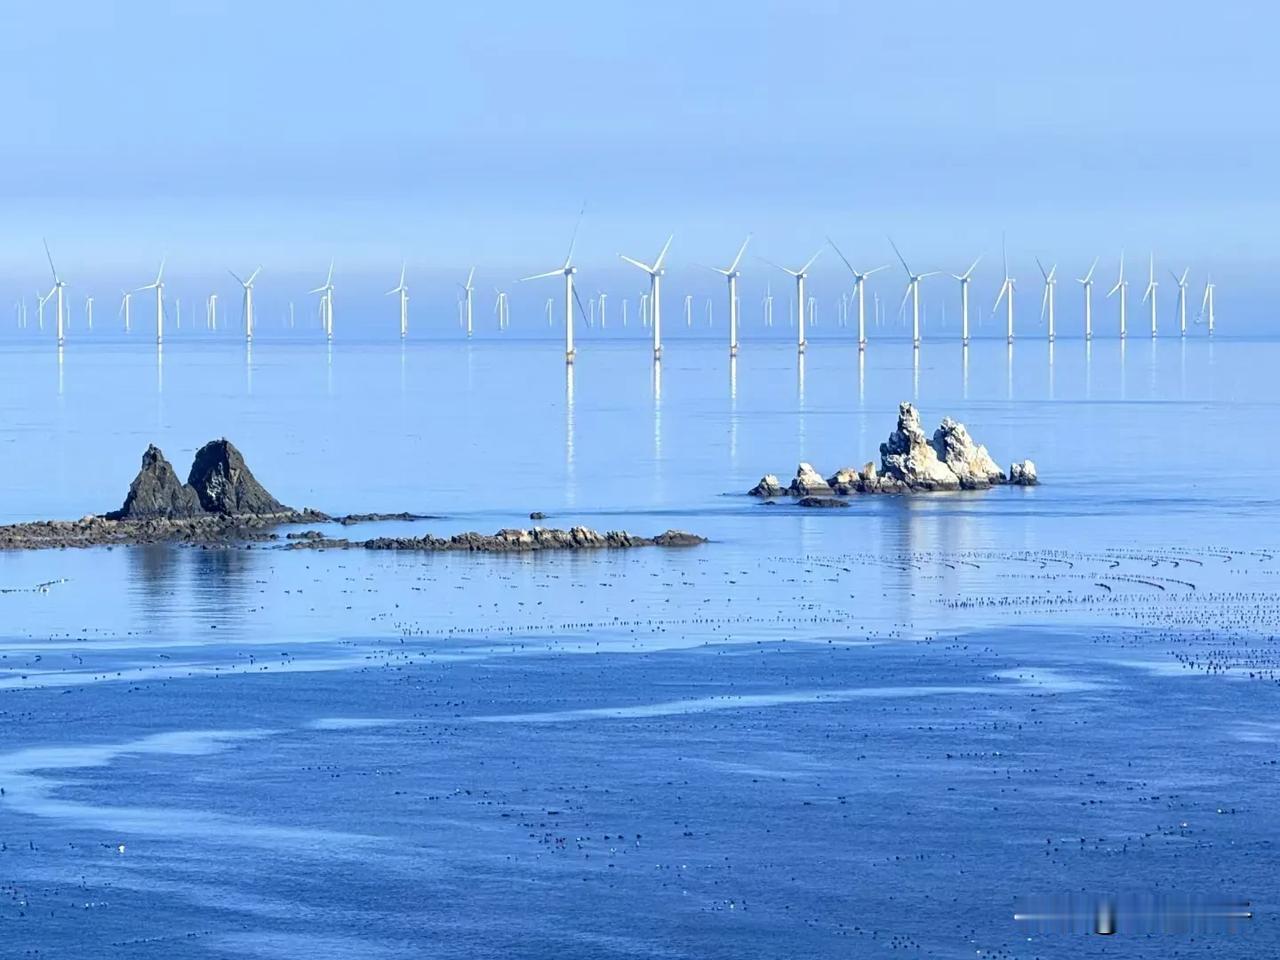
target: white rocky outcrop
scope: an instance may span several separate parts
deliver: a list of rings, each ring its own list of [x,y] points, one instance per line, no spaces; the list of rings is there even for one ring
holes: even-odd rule
[[[1038,479],[1036,467],[1033,461],[1027,459],[1011,465],[1009,473],[1009,483],[1014,485],[1027,486],[1033,486],[1038,484]]]
[[[801,462],[798,466],[795,477],[790,485],[789,492],[794,496],[802,497],[813,496],[831,496],[833,492],[831,487],[825,479],[808,463]]]
[[[973,441],[964,425],[947,416],[934,433],[931,444],[940,461],[955,475],[962,487],[969,488],[985,487],[1005,480],[1004,475],[984,446]]]

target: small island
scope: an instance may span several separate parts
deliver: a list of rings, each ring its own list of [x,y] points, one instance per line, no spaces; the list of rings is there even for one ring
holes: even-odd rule
[[[1035,465],[1030,459],[1014,463],[1007,474],[1001,470],[984,446],[974,441],[963,424],[948,417],[943,420],[930,440],[922,428],[918,411],[909,401],[899,405],[897,426],[886,442],[880,445],[881,463],[879,469],[869,461],[860,469],[846,466],[825,479],[809,463],[800,463],[792,482],[785,487],[775,474],[766,475],[747,493],[769,500],[782,497],[795,497],[799,506],[826,507],[846,505],[842,497],[858,494],[898,494],[985,489],[998,485],[1034,486],[1039,482]]]
[[[198,450],[185,484],[157,446],[151,444],[143,455],[141,466],[120,509],[71,521],[41,521],[0,526],[0,550],[45,549],[165,543],[232,547],[281,540],[277,527],[332,523],[345,526],[376,521],[414,521],[439,519],[412,513],[363,513],[334,516],[309,508],[295,509],[280,502],[257,480],[238,449],[225,438],[209,442]],[[283,538],[289,547],[419,551],[463,551],[493,553],[689,546],[707,542],[702,537],[673,529],[649,538],[620,531],[598,532],[578,525],[569,529],[503,529],[492,535],[469,532],[447,537],[383,537],[362,541],[332,538],[315,529],[291,533]]]

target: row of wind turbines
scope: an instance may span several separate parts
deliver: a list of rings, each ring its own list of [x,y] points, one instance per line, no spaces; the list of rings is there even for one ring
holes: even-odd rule
[[[564,283],[565,360],[575,362],[574,307],[590,325],[597,305],[593,298],[590,319],[575,288],[576,265],[572,264],[578,229],[576,225],[564,263],[551,270],[521,278],[519,283],[562,276]],[[650,263],[619,253],[620,260],[644,272],[650,280],[642,311],[652,332],[653,360],[662,358],[661,287],[673,234]],[[913,348],[921,347],[921,282],[946,271],[914,271],[892,238],[888,241],[907,279],[898,312],[901,317],[910,303]],[[741,264],[752,238],[748,235],[727,267],[707,267],[727,280],[730,357],[739,353],[740,303],[738,293]],[[831,238],[826,241],[851,274],[856,305],[858,346],[861,351],[867,346],[866,283],[870,277],[891,267],[890,263],[866,270],[857,270]],[[826,248],[821,248],[798,269],[760,260],[790,276],[796,284],[797,352],[806,351],[806,304],[812,322],[813,298],[805,299],[805,285],[810,270]],[[154,290],[156,344],[163,344],[166,325],[163,258],[154,281],[123,293],[120,309],[126,331],[130,330],[132,294]],[[54,282],[48,293],[38,298],[42,329],[44,307],[51,298],[55,302],[57,345],[64,346],[66,330],[65,292],[68,285],[58,271],[46,241],[45,249]],[[1015,280],[1009,273],[1007,254],[1002,245],[1003,278],[991,312],[993,316],[1004,304],[1007,340],[1011,345],[1015,336]],[[1048,341],[1055,340],[1057,265],[1047,267],[1036,258],[1043,280],[1040,318],[1047,321]],[[968,346],[970,339],[970,285],[975,270],[983,258],[979,255],[962,274],[947,274],[960,284],[961,344]],[[244,277],[228,271],[242,288],[242,316],[247,343],[254,338],[254,284],[262,270],[260,266]],[[308,292],[319,297],[319,317],[327,339],[332,341],[334,328],[333,261],[323,284]],[[1117,281],[1105,296],[1118,296],[1119,337],[1128,336],[1128,281],[1125,277],[1125,253],[1121,251]],[[1088,271],[1076,281],[1082,286],[1084,339],[1093,339],[1093,278],[1100,258],[1095,258]],[[459,313],[468,337],[473,333],[474,266],[464,284],[460,284]],[[1152,253],[1142,303],[1150,303],[1150,334],[1158,337],[1156,262]],[[1188,267],[1180,274],[1169,272],[1177,288],[1177,313],[1180,335],[1187,335]],[[385,294],[398,297],[400,337],[407,337],[409,293],[403,264],[398,284]],[[1200,314],[1212,336],[1215,324],[1214,301],[1215,285],[1210,277],[1205,283]],[[506,292],[498,291],[495,311],[502,329],[509,323],[509,301]],[[206,324],[216,329],[218,302],[215,292],[206,301]],[[765,298],[766,324],[771,323],[772,295]],[[92,296],[85,303],[92,326]],[[552,317],[553,299],[547,299],[548,320]],[[690,314],[692,297],[686,297],[686,314]],[[603,319],[605,294],[598,299]]]

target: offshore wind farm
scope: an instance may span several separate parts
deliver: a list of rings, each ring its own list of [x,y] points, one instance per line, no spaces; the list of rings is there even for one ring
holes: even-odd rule
[[[1280,450],[1265,434],[1280,412],[1274,180],[1277,12],[1253,4],[1076,6],[737,2],[394,4],[68,4],[0,12],[0,81],[7,93],[0,215],[0,497],[0,957],[255,960],[902,958],[906,960],[1249,960],[1280,955],[1278,712],[1280,708]]]

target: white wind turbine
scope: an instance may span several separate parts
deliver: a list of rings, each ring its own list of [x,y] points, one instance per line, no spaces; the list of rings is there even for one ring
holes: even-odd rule
[[[738,353],[739,303],[737,288],[738,281],[741,275],[738,266],[751,240],[751,235],[748,235],[731,264],[728,268],[709,268],[727,278],[729,307],[729,351],[731,357],[736,357]]]
[[[473,331],[473,295],[474,291],[473,282],[476,268],[472,267],[470,271],[465,285],[459,285],[463,292],[465,297],[465,325],[466,337],[471,338]]]
[[[247,279],[243,279],[231,271],[227,271],[243,286],[243,293],[242,308],[244,317],[246,342],[251,342],[254,334],[253,285],[262,268],[258,266]]]
[[[1178,288],[1177,310],[1179,317],[1180,336],[1185,337],[1187,332],[1186,321],[1186,299],[1187,279],[1189,272],[1189,266],[1183,272],[1180,277],[1170,272]]]
[[[1047,310],[1048,328],[1048,341],[1053,342],[1055,338],[1055,299],[1056,277],[1056,264],[1047,271],[1037,257],[1036,261],[1044,279],[1044,292],[1042,298],[1041,320],[1045,318]]]
[[[805,334],[805,310],[807,302],[805,296],[805,282],[807,278],[809,269],[822,253],[821,247],[804,265],[797,270],[793,270],[775,263],[767,262],[791,276],[795,279],[796,283],[797,349],[799,353],[804,353],[807,346],[807,342]]]
[[[1156,294],[1158,283],[1155,278],[1154,257],[1152,252],[1149,269],[1149,281],[1142,299],[1143,303],[1150,299],[1150,313],[1151,337],[1155,338],[1157,334]]]
[[[769,328],[773,327],[773,312],[774,298],[771,292],[771,284],[767,283],[766,288],[766,294],[762,299],[763,315],[765,326]]]
[[[692,306],[693,296],[690,294],[686,294],[684,298],[684,310],[686,321],[686,327],[691,328],[692,326]]]
[[[1093,274],[1100,259],[1096,256],[1085,277],[1076,280],[1083,285],[1084,301],[1084,336],[1086,341],[1091,341],[1092,335],[1092,311],[1091,300],[1092,296]]]
[[[980,255],[963,274],[952,274],[953,278],[960,283],[961,294],[962,346],[967,346],[969,342],[969,288],[973,272],[982,259]]]
[[[164,326],[163,297],[164,284],[163,279],[163,271],[166,259],[162,258],[156,279],[152,283],[136,288],[134,292],[141,292],[147,290],[155,290],[156,304],[156,342],[158,346],[163,343]]]
[[[1119,292],[1119,335],[1121,339],[1127,338],[1127,282],[1124,278],[1124,252],[1122,251],[1120,256],[1119,275],[1116,284],[1107,294],[1108,298]]]
[[[44,298],[45,303],[52,296],[56,295],[55,305],[56,317],[57,344],[60,348],[65,342],[64,290],[68,285],[59,276],[54,265],[48,245],[45,240],[45,247],[53,278],[53,286],[48,294]]]
[[[655,361],[660,361],[662,352],[661,335],[661,303],[660,299],[661,279],[665,272],[663,263],[673,239],[671,234],[653,264],[649,265],[635,259],[619,254],[620,259],[646,272],[650,278],[650,286],[649,301],[653,331],[653,356]]]
[[[1003,299],[1006,303],[1007,325],[1007,343],[1012,344],[1014,340],[1014,300],[1015,280],[1009,275],[1006,252],[1002,240],[1002,255],[1004,266],[1004,278],[992,311],[993,315]]]
[[[332,342],[333,332],[333,309],[332,298],[334,287],[332,283],[333,269],[334,265],[332,259],[325,283],[321,286],[310,291],[313,294],[317,293],[321,294],[320,306],[322,317],[322,322],[327,340]]]
[[[87,327],[91,332],[93,328],[93,316],[94,296],[87,296],[85,304],[86,318]]]
[[[215,292],[209,295],[206,305],[206,322],[209,329],[213,331],[217,330],[217,306],[218,294]]]
[[[1216,286],[1209,276],[1206,281],[1200,314],[1204,318],[1207,309],[1208,333],[1211,337],[1214,332],[1215,317],[1214,310],[1214,293]]]
[[[912,300],[912,314],[913,320],[912,335],[913,347],[918,349],[921,341],[920,332],[920,317],[919,284],[922,279],[939,274],[942,271],[934,271],[918,274],[912,272],[893,240],[889,238],[890,244],[908,276],[908,283],[899,310],[900,314],[905,305],[909,296]]]
[[[828,242],[848,268],[854,279],[854,293],[857,299],[858,307],[858,340],[859,350],[865,350],[866,342],[865,319],[865,292],[864,285],[867,278],[872,275],[888,268],[889,265],[883,265],[865,272],[860,272],[856,270],[830,237],[827,237]]]
[[[496,296],[494,310],[498,320],[498,326],[500,330],[505,330],[509,322],[509,316],[508,295],[503,291],[495,287],[495,292]]]
[[[407,264],[402,263],[402,269],[398,285],[394,288],[386,292],[386,296],[399,295],[399,323],[400,337],[403,341],[407,337],[408,319],[408,289],[405,283],[405,277]]]
[[[571,242],[564,263],[560,268],[523,278],[517,282],[521,282],[563,275],[565,283],[565,326],[566,330],[565,357],[567,364],[572,364],[575,358],[573,308],[576,297],[573,278],[578,269],[571,264],[578,231],[582,218],[581,212],[571,238]],[[549,326],[552,322],[553,299],[548,297],[546,310]],[[579,310],[586,316],[579,302]]]
[[[118,311],[118,315],[123,317],[125,333],[129,333],[131,329],[131,305],[132,291],[122,291],[122,299],[120,307]]]

